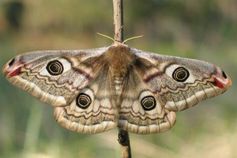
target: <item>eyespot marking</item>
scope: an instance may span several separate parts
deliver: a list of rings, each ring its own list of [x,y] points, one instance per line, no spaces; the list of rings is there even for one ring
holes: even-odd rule
[[[190,74],[188,70],[186,68],[182,67],[179,67],[177,68],[173,71],[172,78],[178,82],[184,82],[189,78]]]
[[[79,108],[84,109],[88,108],[92,101],[90,96],[84,93],[80,93],[77,97],[76,99],[76,103]]]
[[[154,97],[152,96],[145,96],[143,99],[142,97],[141,104],[144,110],[148,111],[153,110],[156,106],[156,101]]]
[[[54,76],[59,75],[63,73],[64,68],[61,62],[57,60],[52,60],[54,61],[50,61],[47,65],[46,68],[49,74],[53,75]]]

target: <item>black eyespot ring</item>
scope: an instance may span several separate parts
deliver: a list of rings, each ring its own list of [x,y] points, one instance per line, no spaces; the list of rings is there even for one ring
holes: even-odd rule
[[[76,101],[77,106],[83,109],[84,109],[88,108],[91,103],[91,99],[90,96],[84,93],[81,93],[77,96]]]
[[[148,111],[153,110],[156,106],[156,101],[154,97],[152,96],[148,96],[144,97],[141,101],[141,104],[144,110]]]
[[[186,68],[182,67],[179,67],[175,69],[172,75],[173,79],[179,82],[185,82],[188,78],[190,76],[189,72]]]
[[[62,63],[57,60],[52,60],[54,61],[50,61],[47,65],[46,68],[49,73],[50,74],[55,76],[58,75],[62,74],[64,69]]]

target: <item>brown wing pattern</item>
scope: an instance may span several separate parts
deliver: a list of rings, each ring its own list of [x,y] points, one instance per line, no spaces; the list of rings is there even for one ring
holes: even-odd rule
[[[113,103],[112,98],[113,100],[111,93],[109,85],[110,85],[107,73],[108,71],[105,67],[100,73],[89,85],[82,89],[78,91],[72,102],[65,106],[61,107],[56,107],[54,111],[54,115],[57,121],[64,127],[70,130],[83,133],[96,133],[105,131],[110,129],[116,127],[117,123],[117,110]],[[83,108],[83,107],[78,106],[78,101],[80,104],[79,97],[80,94],[85,94],[89,96],[91,100],[91,104],[87,107]]]
[[[119,114],[119,127],[132,132],[141,134],[156,133],[165,131],[171,128],[175,122],[175,112],[183,110],[193,106],[205,99],[218,95],[226,91],[231,86],[231,80],[224,73],[221,69],[212,64],[202,61],[190,59],[169,56],[165,56],[146,52],[132,48],[131,50],[132,54],[135,54],[135,58],[125,79],[124,90],[122,98],[121,108]]]
[[[164,108],[164,104],[163,106],[160,102],[160,95],[156,93],[143,81],[141,73],[144,74],[147,69],[144,65],[140,63],[136,63],[131,68],[128,73],[125,80],[124,87],[124,91],[122,96],[121,107],[119,113],[119,127],[134,133],[143,134],[156,133],[163,132],[169,129],[174,125],[176,117],[175,113],[171,112]],[[153,101],[155,105],[149,105],[149,100],[149,98],[152,103]],[[148,102],[148,105],[144,104],[144,102]],[[144,98],[148,100],[143,100]]]
[[[175,112],[183,110],[193,106],[205,99],[218,95],[226,91],[231,86],[231,80],[220,68],[207,62],[190,59],[169,56],[165,56],[139,50],[121,44],[108,47],[89,50],[55,51],[40,51],[17,56],[8,62],[4,67],[3,71],[9,81],[42,101],[51,105],[55,108],[54,113],[55,118],[60,125],[70,130],[83,133],[96,133],[108,130],[117,126],[130,132],[141,134],[145,134],[163,132],[174,126],[176,118]]]
[[[231,81],[227,75],[218,67],[212,64],[202,61],[191,59],[160,55],[152,53],[145,52],[133,49],[134,53],[138,56],[140,65],[146,65],[146,68],[143,68],[141,75],[143,80],[151,90],[160,96],[160,100],[161,104],[163,104],[165,108],[171,111],[180,111],[191,107],[208,98],[216,96],[226,91],[231,85]]]
[[[64,127],[70,130],[85,133],[95,133],[107,130],[116,126],[116,108],[114,108],[110,95],[109,80],[107,74],[108,68],[104,63],[102,56],[107,49],[105,48],[81,51],[54,51],[36,52],[30,53],[16,57],[6,65],[4,69],[9,81],[42,101],[54,106],[55,108],[54,112],[56,120]]]

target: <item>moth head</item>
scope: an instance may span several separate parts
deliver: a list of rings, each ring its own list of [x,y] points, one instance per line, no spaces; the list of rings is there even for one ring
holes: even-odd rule
[[[73,81],[68,81],[70,77],[65,77],[71,74],[71,77],[73,77],[72,66],[71,62],[66,58],[60,54],[48,53],[31,53],[17,56],[9,61],[3,68],[3,72],[8,80],[15,85],[25,90],[42,101],[53,105],[58,106],[65,105],[68,99],[70,98],[67,93],[71,94],[70,89],[65,86],[65,84],[69,84]]]
[[[224,92],[231,86],[232,82],[229,76],[220,68],[212,64],[202,61],[190,59],[171,57],[165,57],[166,61],[160,66],[162,73],[159,81],[160,85],[160,94],[163,96],[166,108],[168,109],[177,111],[185,109],[195,105],[199,102],[208,98],[216,96]]]

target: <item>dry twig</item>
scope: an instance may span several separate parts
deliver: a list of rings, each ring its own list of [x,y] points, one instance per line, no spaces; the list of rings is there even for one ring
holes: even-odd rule
[[[114,18],[114,38],[115,44],[117,44],[122,43],[124,39],[123,34],[123,0],[113,0]],[[131,152],[129,136],[128,132],[124,130],[120,129],[119,128],[118,139],[119,144],[120,142],[122,153],[122,158],[131,158]]]

